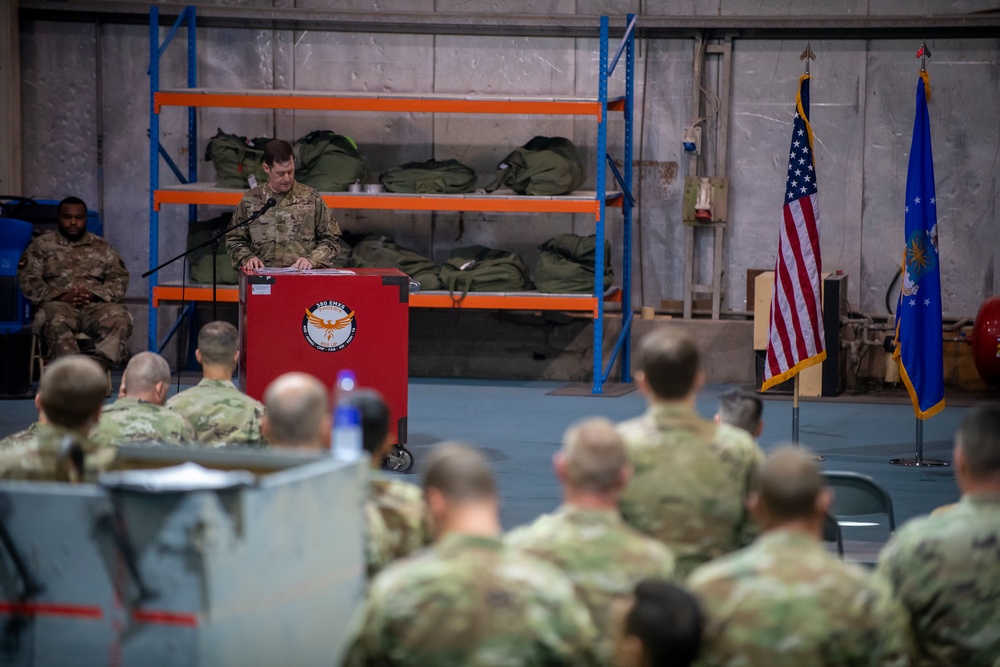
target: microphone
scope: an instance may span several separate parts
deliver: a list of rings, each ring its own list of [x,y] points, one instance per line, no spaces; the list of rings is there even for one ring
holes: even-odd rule
[[[277,201],[273,198],[268,198],[260,212],[262,214],[268,210],[276,205]]]

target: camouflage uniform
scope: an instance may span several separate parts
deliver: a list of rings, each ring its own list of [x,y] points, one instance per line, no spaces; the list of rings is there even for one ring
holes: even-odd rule
[[[507,544],[553,564],[570,577],[579,597],[589,609],[598,633],[601,657],[606,664],[611,664],[614,648],[611,620],[611,608],[614,600],[631,595],[638,581],[646,578],[673,579],[675,566],[673,554],[661,543],[636,531],[622,521],[617,511],[586,510],[563,506],[554,513],[542,515],[531,524],[511,531],[504,539]]]
[[[184,416],[165,407],[135,398],[123,397],[112,404],[103,408],[98,425],[90,432],[90,441],[99,446],[115,446],[128,443],[150,443],[178,445],[195,443],[196,437],[193,427]]]
[[[698,416],[693,407],[676,404],[659,404],[650,407],[643,416],[620,424],[618,429],[626,443],[634,474],[619,503],[624,520],[637,529],[658,539],[672,549],[676,557],[679,575],[685,576],[698,565],[748,544],[753,539],[753,529],[744,506],[752,475],[758,463],[763,460],[763,452],[745,431],[726,425],[717,425]]]
[[[8,436],[0,440],[0,451],[6,450],[30,441],[34,438],[40,425],[40,422],[35,422],[26,429]]]
[[[885,547],[880,557],[878,571],[888,579],[897,596],[910,613],[910,622],[918,653],[918,665],[1000,666],[1000,494],[966,494],[951,511],[912,520],[902,527]]]
[[[367,575],[370,580],[393,560],[391,553],[392,549],[391,535],[376,505],[370,499],[365,502],[363,507],[365,522],[365,551]]]
[[[390,559],[399,559],[426,547],[430,542],[430,529],[429,516],[423,497],[421,488],[413,484],[397,479],[378,471],[372,471],[369,498],[379,512],[389,533],[390,543]]]
[[[49,424],[39,424],[34,437],[13,447],[0,451],[0,479],[10,479],[36,481],[67,481],[58,469],[58,460],[64,438],[69,436],[83,448],[85,456],[85,474],[84,481],[95,481],[99,473],[108,470],[114,460],[116,452],[115,448],[103,448],[95,446],[82,432],[66,429]]]
[[[308,259],[315,268],[329,268],[339,251],[340,229],[318,192],[309,186],[294,181],[291,190],[283,195],[274,194],[266,184],[252,189],[244,195],[234,214],[233,222],[247,219],[264,205],[268,198],[275,198],[278,203],[257,220],[227,234],[226,246],[234,267],[238,269],[249,259],[256,256],[268,267],[289,267],[300,257]]]
[[[197,385],[175,395],[166,402],[166,407],[182,414],[193,425],[198,443],[213,446],[220,446],[232,444],[246,444],[259,447],[265,445],[260,429],[264,411],[263,404],[239,391],[231,381],[202,379]]]
[[[813,536],[785,530],[774,530],[764,534],[751,546],[695,569],[687,583],[701,603],[706,620],[701,653],[696,664],[700,667],[762,665],[777,667],[877,665],[909,665],[909,640],[905,612],[891,594],[887,582],[856,565],[838,560]]]
[[[392,565],[373,580],[359,632],[344,664],[354,667],[377,665],[454,667],[507,666],[594,666],[594,629],[586,609],[575,597],[571,583],[551,565],[509,549],[497,538],[451,534],[419,555]]]
[[[81,353],[75,335],[81,332],[96,338],[95,351],[103,360],[112,365],[121,363],[127,355],[126,342],[132,330],[133,320],[128,311],[118,303],[124,296],[129,283],[129,272],[117,251],[104,239],[88,232],[80,239],[72,242],[56,231],[40,235],[25,249],[18,266],[18,279],[22,292],[35,304],[36,312],[31,331],[42,336],[54,357]],[[92,293],[92,302],[77,307],[56,299],[79,285]]]

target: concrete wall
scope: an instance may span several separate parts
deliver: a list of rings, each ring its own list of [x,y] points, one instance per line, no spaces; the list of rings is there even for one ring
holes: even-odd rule
[[[107,236],[122,252],[133,274],[129,297],[144,299],[148,289],[138,275],[148,267],[148,27],[32,20],[20,23],[24,195],[55,198],[77,193],[102,212]],[[342,33],[205,28],[198,31],[199,85],[211,87],[589,96],[596,92],[597,43],[595,39]],[[913,57],[917,42],[875,39],[814,41],[812,121],[816,137],[824,269],[850,273],[850,306],[872,314],[884,313],[883,297],[899,264],[902,239],[902,206],[918,64]],[[999,253],[997,157],[1000,146],[1000,82],[997,39],[935,40],[929,34],[933,96],[931,105],[946,316],[973,316],[983,298],[999,290],[994,265]],[[796,40],[737,39],[734,43],[730,146],[730,224],[726,234],[723,310],[746,311],[746,269],[773,267],[787,147],[803,42]],[[636,86],[637,253],[634,261],[636,305],[659,306],[662,299],[682,299],[684,261],[679,202],[688,165],[680,146],[681,131],[690,121],[693,39],[663,38],[640,42]],[[356,138],[376,172],[409,160],[457,158],[476,169],[485,185],[500,158],[535,134],[570,136],[593,165],[596,132],[592,120],[405,114],[378,115],[200,109],[200,150],[217,128],[250,136],[273,135],[294,139],[314,129],[332,129]],[[300,1],[294,6],[377,11],[572,14],[801,15],[962,13],[992,8],[992,0],[942,2],[891,0],[727,0],[660,3],[586,0],[405,0],[320,2]],[[454,246],[477,243],[519,250],[532,266],[538,243],[562,232],[589,233],[594,223],[583,215],[466,214],[464,236],[458,241],[458,214],[339,212],[344,228],[385,233],[442,261]],[[186,160],[186,112],[169,108],[161,116],[161,142],[179,162]],[[176,253],[183,245],[186,209],[176,206],[163,208],[160,235],[163,258]],[[182,30],[162,66],[163,87],[182,86],[186,78]],[[137,305],[136,350],[145,347],[145,310]],[[710,260],[710,247],[702,240],[697,246],[702,281]],[[620,215],[610,212],[609,239],[620,243]],[[609,147],[619,153],[621,120],[613,122]],[[289,1],[246,1],[243,6],[293,6]],[[717,86],[718,67],[710,63],[705,86]],[[160,280],[179,279],[180,267],[170,267]],[[212,180],[211,164],[202,163],[201,180]],[[219,212],[206,208],[199,213],[205,219]],[[164,169],[162,184],[173,180]]]

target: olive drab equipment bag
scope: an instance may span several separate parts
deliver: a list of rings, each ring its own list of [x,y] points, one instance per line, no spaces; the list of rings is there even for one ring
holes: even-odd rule
[[[350,185],[356,183],[365,184],[371,175],[367,160],[356,144],[350,137],[327,130],[316,130],[298,139],[294,145],[296,170],[295,179],[320,191],[330,192],[347,191]]]
[[[231,223],[232,213],[224,213],[214,218],[189,223],[187,235],[187,248],[193,248],[208,241],[211,237],[227,228]],[[213,252],[210,244],[190,253],[187,258],[189,270],[189,279],[194,283],[212,284],[212,262]],[[237,271],[233,267],[225,246],[225,236],[220,240],[220,247],[215,254],[216,274],[217,284],[235,284],[239,283]]]
[[[568,194],[581,186],[585,179],[585,175],[583,165],[572,142],[566,138],[536,136],[526,144],[507,155],[498,165],[495,179],[484,189],[488,192],[492,192],[503,186],[510,187],[516,194],[542,196],[556,196]]]
[[[551,293],[593,293],[596,261],[596,235],[582,236],[571,234],[562,234],[539,245],[541,251],[535,271],[535,284],[539,291]],[[604,269],[602,293],[608,290],[612,285],[614,275],[610,260],[610,243],[605,239],[604,246]]]
[[[419,283],[422,290],[440,289],[439,267],[431,260],[411,250],[400,246],[387,237],[371,235],[365,238],[354,246],[351,256],[350,266],[354,268],[397,268],[408,275],[413,280]]]
[[[474,192],[477,184],[477,175],[472,169],[456,160],[429,160],[425,162],[412,162],[388,169],[380,175],[380,181],[387,192],[419,194],[454,194]]]
[[[445,288],[451,291],[453,298],[458,294],[461,299],[469,292],[495,292],[522,291],[531,289],[531,283],[526,266],[518,254],[511,251],[490,249],[482,246],[470,246],[453,250],[449,258],[440,267],[440,278]]]
[[[253,174],[257,184],[263,184],[267,179],[267,175],[263,168],[264,147],[271,138],[258,138],[252,139],[232,134],[227,134],[218,128],[217,134],[207,143],[204,160],[212,162],[216,172],[215,187],[243,189],[249,188],[249,177]]]

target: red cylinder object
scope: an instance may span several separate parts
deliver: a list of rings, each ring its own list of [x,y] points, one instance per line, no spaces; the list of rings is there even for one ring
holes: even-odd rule
[[[981,378],[988,384],[992,386],[1000,386],[1000,295],[989,298],[981,305],[975,321],[972,340],[973,357],[976,368]]]

